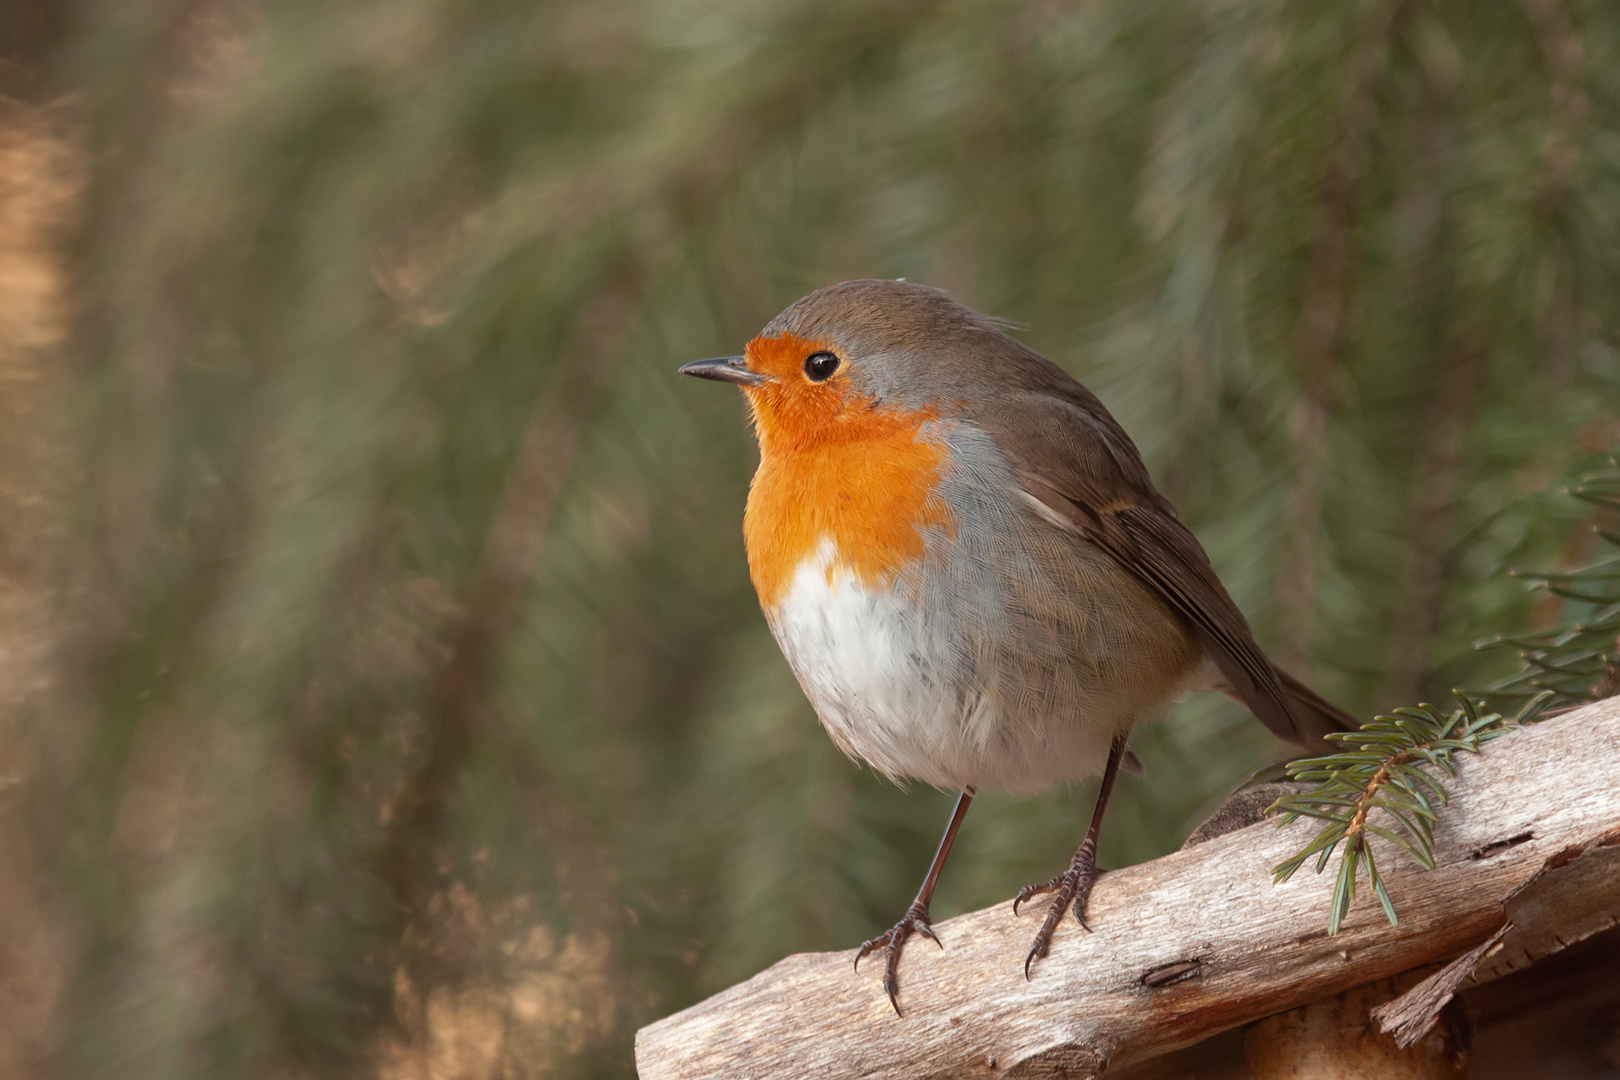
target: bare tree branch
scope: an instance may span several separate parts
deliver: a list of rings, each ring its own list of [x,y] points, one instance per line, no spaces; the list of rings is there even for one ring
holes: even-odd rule
[[[642,1079],[770,1077],[1097,1076],[1273,1014],[1466,952],[1490,938],[1510,916],[1515,928],[1474,976],[1475,983],[1523,966],[1620,921],[1620,760],[1620,699],[1609,699],[1494,741],[1480,757],[1463,756],[1435,837],[1436,869],[1424,872],[1389,848],[1377,849],[1402,925],[1391,928],[1372,896],[1359,897],[1339,936],[1324,933],[1332,875],[1303,874],[1273,887],[1268,869],[1304,844],[1309,826],[1256,825],[1100,879],[1088,908],[1090,935],[1066,920],[1050,956],[1026,983],[1020,964],[1034,925],[1000,905],[937,925],[945,947],[908,950],[902,971],[902,1017],[895,1018],[873,976],[851,971],[852,951],[791,956],[760,975],[637,1033],[637,1061]]]

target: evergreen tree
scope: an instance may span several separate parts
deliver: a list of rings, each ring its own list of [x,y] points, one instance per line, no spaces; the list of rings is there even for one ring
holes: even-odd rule
[[[843,277],[905,275],[1021,325],[1020,334],[1095,390],[1131,433],[1270,650],[1333,699],[1366,715],[1507,675],[1512,656],[1472,649],[1477,638],[1564,620],[1505,571],[1578,564],[1593,509],[1558,492],[1615,445],[1620,357],[1620,7],[1588,0],[1235,0],[1167,5],[698,0],[151,1],[86,5],[55,77],[74,94],[49,113],[81,190],[65,265],[73,315],[64,341],[38,345],[27,456],[7,527],[8,577],[48,591],[54,615],[29,623],[40,654],[5,737],[19,782],[0,823],[47,903],[12,907],[8,939],[55,941],[39,1045],[69,1075],[116,1070],[120,1077],[630,1075],[632,1030],[795,951],[855,946],[904,909],[952,796],[894,787],[835,752],[770,639],[746,578],[739,524],[754,452],[736,401],[673,376],[680,361],[733,352],[787,301]],[[1116,791],[1101,861],[1116,866],[1162,854],[1279,745],[1235,704],[1207,698],[1135,736],[1148,775]],[[1086,791],[981,798],[939,891],[937,917],[1000,901],[1059,867],[1085,825]]]

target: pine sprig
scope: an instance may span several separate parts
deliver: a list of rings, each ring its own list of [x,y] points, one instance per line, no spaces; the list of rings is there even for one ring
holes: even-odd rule
[[[1559,573],[1515,573],[1556,596],[1587,609],[1577,623],[1561,628],[1492,638],[1480,643],[1479,648],[1516,648],[1525,664],[1521,672],[1486,691],[1492,702],[1505,703],[1542,699],[1544,708],[1565,709],[1620,693],[1620,534],[1613,526],[1620,521],[1620,466],[1611,462],[1611,468],[1583,477],[1570,491],[1571,495],[1598,508],[1599,520],[1593,531],[1608,550],[1573,568]]]
[[[1281,797],[1269,809],[1285,824],[1304,816],[1325,822],[1310,844],[1272,869],[1275,882],[1285,881],[1314,856],[1316,873],[1323,872],[1342,845],[1327,931],[1336,935],[1353,901],[1362,868],[1391,925],[1399,922],[1368,840],[1375,835],[1391,842],[1427,870],[1434,867],[1433,827],[1448,795],[1431,770],[1454,776],[1453,759],[1459,751],[1478,753],[1483,744],[1552,710],[1565,709],[1620,693],[1620,533],[1612,525],[1620,519],[1620,463],[1611,462],[1611,468],[1583,477],[1569,494],[1600,509],[1595,534],[1610,550],[1568,571],[1515,574],[1587,610],[1581,621],[1564,628],[1495,637],[1479,646],[1517,648],[1525,666],[1518,674],[1482,692],[1455,691],[1461,706],[1448,714],[1428,704],[1379,716],[1356,732],[1330,734],[1326,737],[1354,748],[1326,756],[1292,762],[1286,768],[1290,780],[1318,782],[1314,791]],[[1513,721],[1504,721],[1498,712],[1482,713],[1480,701],[1517,710]]]
[[[1447,714],[1429,704],[1378,716],[1357,731],[1331,734],[1326,737],[1355,748],[1331,755],[1292,762],[1287,767],[1290,780],[1320,782],[1316,790],[1278,798],[1269,811],[1282,814],[1281,825],[1305,816],[1325,823],[1305,849],[1272,868],[1273,881],[1281,884],[1314,856],[1320,874],[1343,844],[1329,915],[1328,933],[1336,935],[1355,897],[1360,870],[1364,864],[1369,883],[1392,926],[1399,922],[1368,840],[1375,835],[1395,844],[1426,870],[1434,867],[1433,828],[1437,818],[1436,807],[1447,805],[1446,790],[1428,770],[1454,775],[1453,758],[1460,751],[1477,753],[1483,744],[1511,730],[1498,713],[1482,714],[1472,699],[1458,692],[1460,707]]]

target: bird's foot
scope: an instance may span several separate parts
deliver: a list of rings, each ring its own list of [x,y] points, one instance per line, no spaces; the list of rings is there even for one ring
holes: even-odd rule
[[[1033,961],[1048,954],[1052,937],[1065,911],[1071,907],[1077,920],[1084,929],[1091,930],[1085,919],[1085,905],[1097,874],[1094,854],[1083,848],[1065,872],[1044,883],[1027,886],[1020,890],[1014,901],[1014,912],[1016,916],[1020,904],[1034,896],[1050,892],[1055,894],[1043,923],[1026,957],[1025,973],[1028,980]]]
[[[914,932],[920,934],[944,947],[932,929],[928,905],[914,902],[901,920],[883,934],[864,943],[855,958],[855,967],[868,955],[880,949],[885,952],[885,969],[883,987],[897,1015],[901,1015],[897,1000],[898,985],[897,970],[904,944]]]

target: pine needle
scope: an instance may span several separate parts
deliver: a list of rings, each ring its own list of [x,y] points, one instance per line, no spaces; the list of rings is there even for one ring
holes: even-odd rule
[[[1426,770],[1434,768],[1453,776],[1452,759],[1459,752],[1476,753],[1487,742],[1513,729],[1497,713],[1482,714],[1472,699],[1458,691],[1460,706],[1447,714],[1429,703],[1376,717],[1358,731],[1332,734],[1327,738],[1356,747],[1341,754],[1293,762],[1287,768],[1291,779],[1321,781],[1316,790],[1282,797],[1269,810],[1282,815],[1281,825],[1305,816],[1325,823],[1304,849],[1272,868],[1274,882],[1285,882],[1309,859],[1316,856],[1316,871],[1321,874],[1343,844],[1328,917],[1328,934],[1338,933],[1355,898],[1361,868],[1391,925],[1398,925],[1397,914],[1367,839],[1371,834],[1391,842],[1425,870],[1434,868],[1433,829],[1436,813],[1419,787],[1427,788],[1442,806],[1446,801],[1445,789]]]

